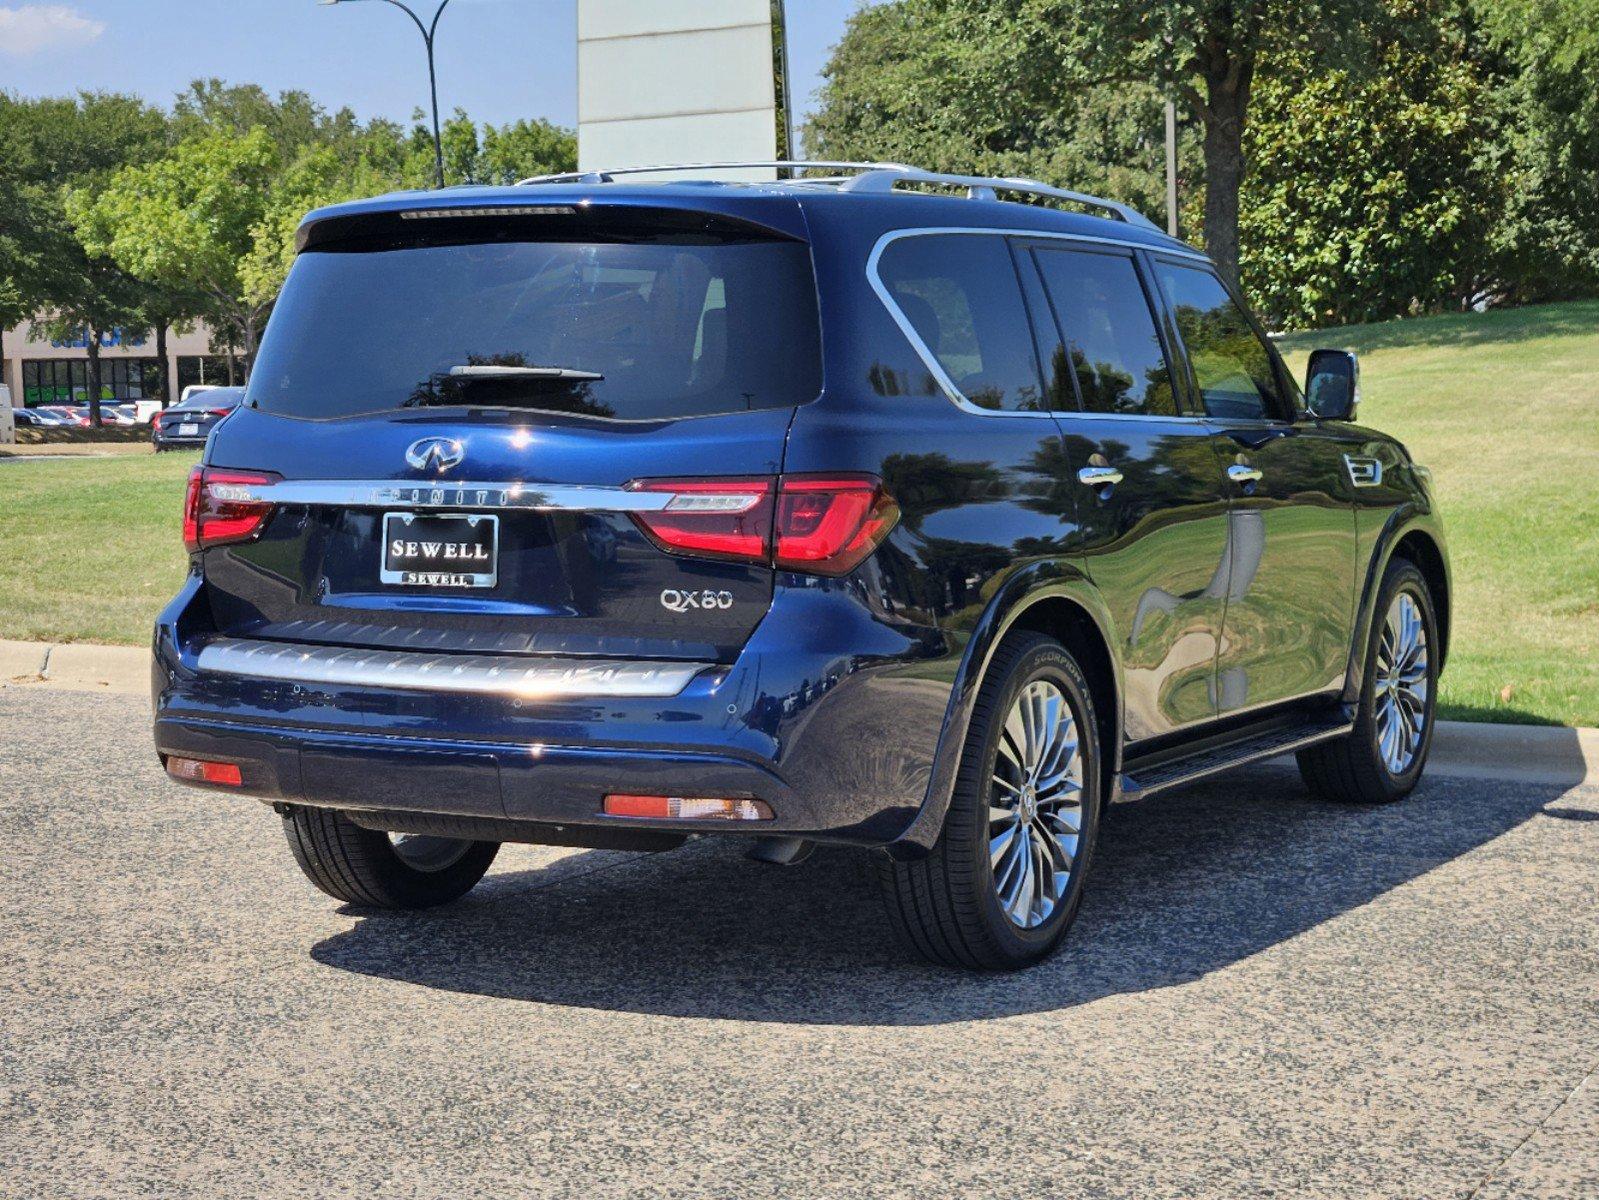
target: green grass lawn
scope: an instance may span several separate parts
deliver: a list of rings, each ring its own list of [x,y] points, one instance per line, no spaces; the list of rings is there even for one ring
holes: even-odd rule
[[[181,514],[186,478],[199,453],[168,453],[0,462],[0,639],[148,643],[155,615],[177,590],[188,565],[181,539]]]
[[[1599,725],[1599,302],[1414,320],[1293,335],[1282,343],[1296,371],[1314,346],[1346,346],[1362,352],[1363,422],[1397,435],[1433,470],[1454,560],[1454,646],[1442,690],[1443,715],[1455,718]],[[160,606],[175,592],[186,567],[178,530],[184,482],[194,454],[0,464],[0,637],[142,643]]]
[[[1396,435],[1433,471],[1451,553],[1455,591],[1453,646],[1440,697],[1444,717],[1599,725],[1599,301],[1401,321],[1291,335],[1281,343],[1290,363],[1300,374],[1308,351],[1319,346],[1348,347],[1362,353],[1362,423]]]

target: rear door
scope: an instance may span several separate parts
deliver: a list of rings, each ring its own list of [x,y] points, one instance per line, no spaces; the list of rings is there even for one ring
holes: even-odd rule
[[[1073,395],[1078,412],[1058,414],[1072,465],[1079,470],[1079,519],[1085,568],[1109,608],[1123,666],[1127,738],[1134,741],[1155,737],[1215,716],[1214,669],[1222,632],[1228,577],[1227,499],[1207,426],[1180,409],[1180,382],[1173,372],[1168,333],[1161,327],[1145,267],[1131,249],[1052,240],[1035,242],[1030,249],[1056,321],[1052,391]]]
[[[262,639],[458,651],[730,660],[769,607],[773,581],[760,542],[794,407],[814,398],[822,385],[815,288],[807,244],[769,231],[680,213],[558,216],[469,215],[407,221],[392,213],[300,255],[265,337],[244,408],[219,427],[208,455],[213,467],[260,473],[275,511],[257,541],[205,551],[205,576],[220,631]]]
[[[1332,690],[1343,681],[1352,634],[1356,561],[1354,497],[1345,455],[1354,448],[1335,428],[1302,418],[1285,370],[1243,307],[1206,264],[1157,256],[1153,265],[1183,346],[1192,393],[1202,406],[1220,471],[1231,472],[1230,573],[1217,681],[1219,710],[1225,714]]]

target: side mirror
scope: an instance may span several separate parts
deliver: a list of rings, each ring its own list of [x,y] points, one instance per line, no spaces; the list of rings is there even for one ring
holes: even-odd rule
[[[1333,349],[1317,349],[1311,353],[1306,370],[1305,396],[1309,411],[1319,418],[1333,420],[1354,420],[1360,399],[1358,355],[1352,351]]]

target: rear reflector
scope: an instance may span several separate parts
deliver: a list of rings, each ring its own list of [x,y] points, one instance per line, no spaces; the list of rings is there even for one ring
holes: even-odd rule
[[[242,786],[242,777],[240,769],[236,764],[169,756],[165,767],[172,777],[188,781],[231,786]]]
[[[183,520],[183,537],[186,547],[192,552],[214,545],[250,540],[259,534],[273,509],[272,503],[251,499],[251,487],[271,484],[281,478],[275,474],[195,467],[189,478]]]
[[[878,479],[868,475],[833,476],[789,475],[780,478],[672,479],[639,481],[629,485],[636,490],[672,494],[663,509],[632,514],[640,529],[665,551],[693,556],[770,563],[784,570],[823,575],[846,575],[871,555],[893,529],[901,513]]]
[[[606,815],[622,817],[691,820],[712,819],[735,820],[771,820],[774,814],[766,803],[757,799],[737,799],[620,794],[612,794],[605,797],[603,809]]]

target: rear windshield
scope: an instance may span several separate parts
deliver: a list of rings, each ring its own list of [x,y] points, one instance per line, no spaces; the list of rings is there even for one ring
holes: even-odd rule
[[[302,418],[333,418],[406,407],[453,406],[530,408],[621,420],[650,420],[796,405],[814,399],[822,382],[815,286],[807,247],[799,243],[755,240],[693,244],[666,240],[619,243],[492,241],[377,249],[310,248],[299,256],[268,326],[249,385],[248,403],[262,410]]]

